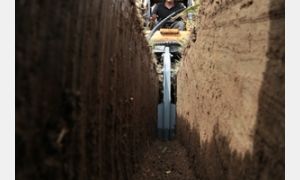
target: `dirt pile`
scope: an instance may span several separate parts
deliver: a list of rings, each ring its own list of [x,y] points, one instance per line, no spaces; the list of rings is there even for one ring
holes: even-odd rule
[[[186,52],[177,80],[177,85],[178,136],[189,150],[189,154],[193,162],[197,174],[200,179],[284,179],[284,173],[284,61],[284,0],[265,0],[261,1],[255,0],[203,0],[200,12],[199,26],[197,32],[197,39]]]
[[[158,97],[158,84],[155,68],[151,61],[151,56],[136,14],[134,1],[120,1],[76,0],[68,1],[36,0],[28,1],[16,0],[16,179],[40,180],[95,179],[129,179],[144,149],[145,144],[152,140],[154,134],[156,121],[156,108]]]

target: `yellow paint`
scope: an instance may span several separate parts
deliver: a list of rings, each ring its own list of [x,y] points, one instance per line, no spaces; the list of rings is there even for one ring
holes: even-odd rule
[[[177,42],[181,44],[184,44],[188,42],[191,33],[188,31],[180,31],[177,33],[161,33],[160,31],[156,31],[150,40],[150,42],[148,43],[153,44],[166,42],[168,41]],[[150,31],[146,31],[146,35],[149,34]]]

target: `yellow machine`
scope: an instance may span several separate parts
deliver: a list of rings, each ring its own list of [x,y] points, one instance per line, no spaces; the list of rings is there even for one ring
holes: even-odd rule
[[[175,136],[176,116],[176,76],[177,72],[176,67],[181,58],[182,51],[189,40],[191,33],[191,29],[186,27],[184,31],[176,29],[166,28],[161,28],[169,21],[176,17],[180,13],[185,10],[187,6],[191,5],[192,0],[182,0],[181,3],[185,3],[185,8],[182,8],[174,12],[164,19],[158,22],[155,27],[151,30],[145,31],[147,40],[152,48],[152,50],[156,57],[158,63],[158,67],[161,78],[162,76],[160,87],[160,97],[157,112],[158,110],[157,121],[157,132],[159,137],[166,140],[171,139]],[[155,5],[156,0],[152,1],[148,0],[149,5]],[[151,6],[148,6],[149,14],[148,19],[151,16],[150,9]]]
[[[180,31],[177,29],[165,29],[163,28],[155,32],[149,41],[150,44],[153,45],[158,44],[162,44],[166,42],[176,42],[183,46],[188,42],[191,34],[191,31],[188,30],[184,31]],[[147,33],[146,31],[146,37],[150,32],[149,30]]]
[[[168,17],[157,24],[156,25],[152,30],[146,30],[145,33],[150,45],[161,44],[161,43],[170,41],[173,42],[177,42],[181,44],[181,46],[184,46],[189,40],[189,38],[191,34],[192,29],[191,25],[192,19],[192,13],[190,13],[190,9],[191,11],[195,6],[194,0],[174,0],[178,3],[182,4],[185,8],[173,13]],[[186,30],[182,31],[177,30],[179,29],[173,29],[160,27],[163,25],[168,21],[176,19],[180,14],[182,11],[186,11],[188,13],[184,14],[190,17],[185,20]],[[152,15],[152,11],[159,2],[163,2],[163,0],[144,0],[143,6],[145,7],[146,13],[144,14],[145,20],[145,24],[146,26],[150,24],[149,20]]]

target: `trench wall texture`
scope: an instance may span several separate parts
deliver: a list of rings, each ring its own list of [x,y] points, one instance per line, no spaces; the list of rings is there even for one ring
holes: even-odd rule
[[[188,149],[197,175],[201,179],[211,180],[228,179],[284,179],[284,128],[285,90],[284,86],[285,80],[285,63],[284,48],[285,44],[284,33],[284,0],[202,0],[199,16],[196,40],[187,50],[177,79],[178,97],[177,108],[178,122],[177,135]]]
[[[16,0],[16,179],[40,180],[53,179],[59,180],[118,179],[129,179],[133,173],[146,144],[152,140],[154,134],[156,121],[156,108],[158,97],[158,83],[152,58],[141,28],[133,0],[123,1],[91,0],[68,0],[60,1],[46,0],[40,1],[34,0],[28,1]]]

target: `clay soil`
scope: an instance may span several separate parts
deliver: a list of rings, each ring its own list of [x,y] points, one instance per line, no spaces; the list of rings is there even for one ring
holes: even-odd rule
[[[186,149],[176,140],[170,141],[164,141],[156,140],[148,149],[145,153],[141,165],[138,170],[136,174],[134,175],[133,180],[194,180],[198,179],[195,176],[187,155]]]

